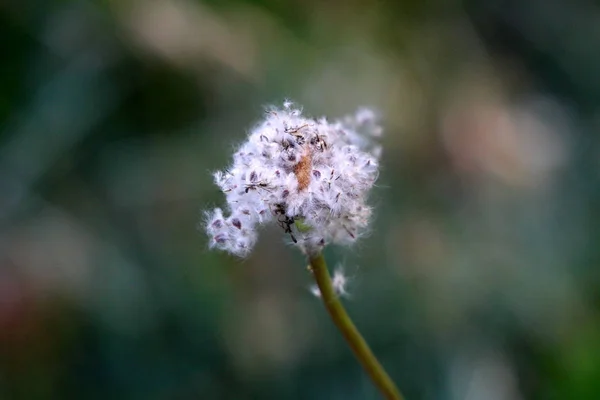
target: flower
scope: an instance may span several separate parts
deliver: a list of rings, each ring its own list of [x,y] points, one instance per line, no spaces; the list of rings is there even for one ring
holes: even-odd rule
[[[355,114],[330,123],[325,118],[313,119],[302,115],[302,110],[287,100],[280,109],[271,108],[266,111],[265,118],[249,133],[248,138],[233,155],[233,163],[227,170],[214,172],[214,181],[225,195],[227,202],[227,216],[220,207],[206,213],[206,229],[210,239],[209,246],[243,257],[249,254],[257,240],[257,226],[275,221],[304,252],[310,255],[315,254],[327,244],[353,244],[367,228],[372,211],[365,201],[378,176],[378,163],[382,148],[375,139],[383,134],[374,111],[365,108],[359,109]]]

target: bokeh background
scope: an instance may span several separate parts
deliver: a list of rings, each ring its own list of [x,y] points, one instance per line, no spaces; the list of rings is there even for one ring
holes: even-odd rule
[[[382,175],[372,198],[377,212],[370,235],[352,249],[332,248],[325,253],[332,268],[343,268],[350,279],[348,310],[408,400],[600,399],[600,138],[600,5],[586,0],[359,1],[193,0],[7,1],[0,4],[0,399],[379,399],[376,393],[310,289],[311,281],[303,259],[276,228],[265,229],[255,252],[245,261],[207,250],[207,239],[198,226],[203,210],[224,202],[209,173],[229,164],[232,151],[268,106],[290,98],[300,103],[309,115],[339,117],[367,104],[380,110],[386,129]]]

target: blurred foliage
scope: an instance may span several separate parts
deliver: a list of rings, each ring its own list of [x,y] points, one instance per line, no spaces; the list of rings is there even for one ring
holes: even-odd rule
[[[384,168],[373,202],[377,216],[370,235],[354,249],[328,248],[329,265],[341,265],[353,280],[347,309],[408,399],[594,399],[600,391],[600,201],[600,114],[599,5],[590,1],[495,0],[441,1],[243,1],[152,0],[52,1],[0,3],[0,34],[4,47],[0,77],[0,399],[374,399],[378,396],[309,289],[311,282],[302,256],[287,247],[278,229],[266,229],[256,252],[243,262],[207,250],[205,235],[197,229],[203,210],[223,202],[208,173],[227,165],[231,150],[262,113],[264,105],[292,97],[312,115],[339,116],[365,104],[380,108],[386,125]]]

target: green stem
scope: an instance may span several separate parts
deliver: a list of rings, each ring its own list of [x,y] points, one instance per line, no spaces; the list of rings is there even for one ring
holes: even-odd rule
[[[373,382],[386,398],[390,400],[403,400],[402,396],[392,380],[374,355],[367,343],[357,329],[344,308],[333,287],[331,279],[324,257],[320,253],[310,258],[310,268],[312,272],[320,290],[322,300],[333,321],[344,337],[357,358]]]

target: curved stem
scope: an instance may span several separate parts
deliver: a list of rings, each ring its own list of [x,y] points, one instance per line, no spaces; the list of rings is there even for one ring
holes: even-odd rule
[[[320,290],[322,300],[333,321],[348,343],[357,358],[370,377],[373,382],[386,398],[390,400],[403,400],[402,396],[396,386],[372,352],[370,348],[348,315],[337,295],[332,285],[332,281],[323,256],[320,253],[310,258],[310,268],[312,272]]]

